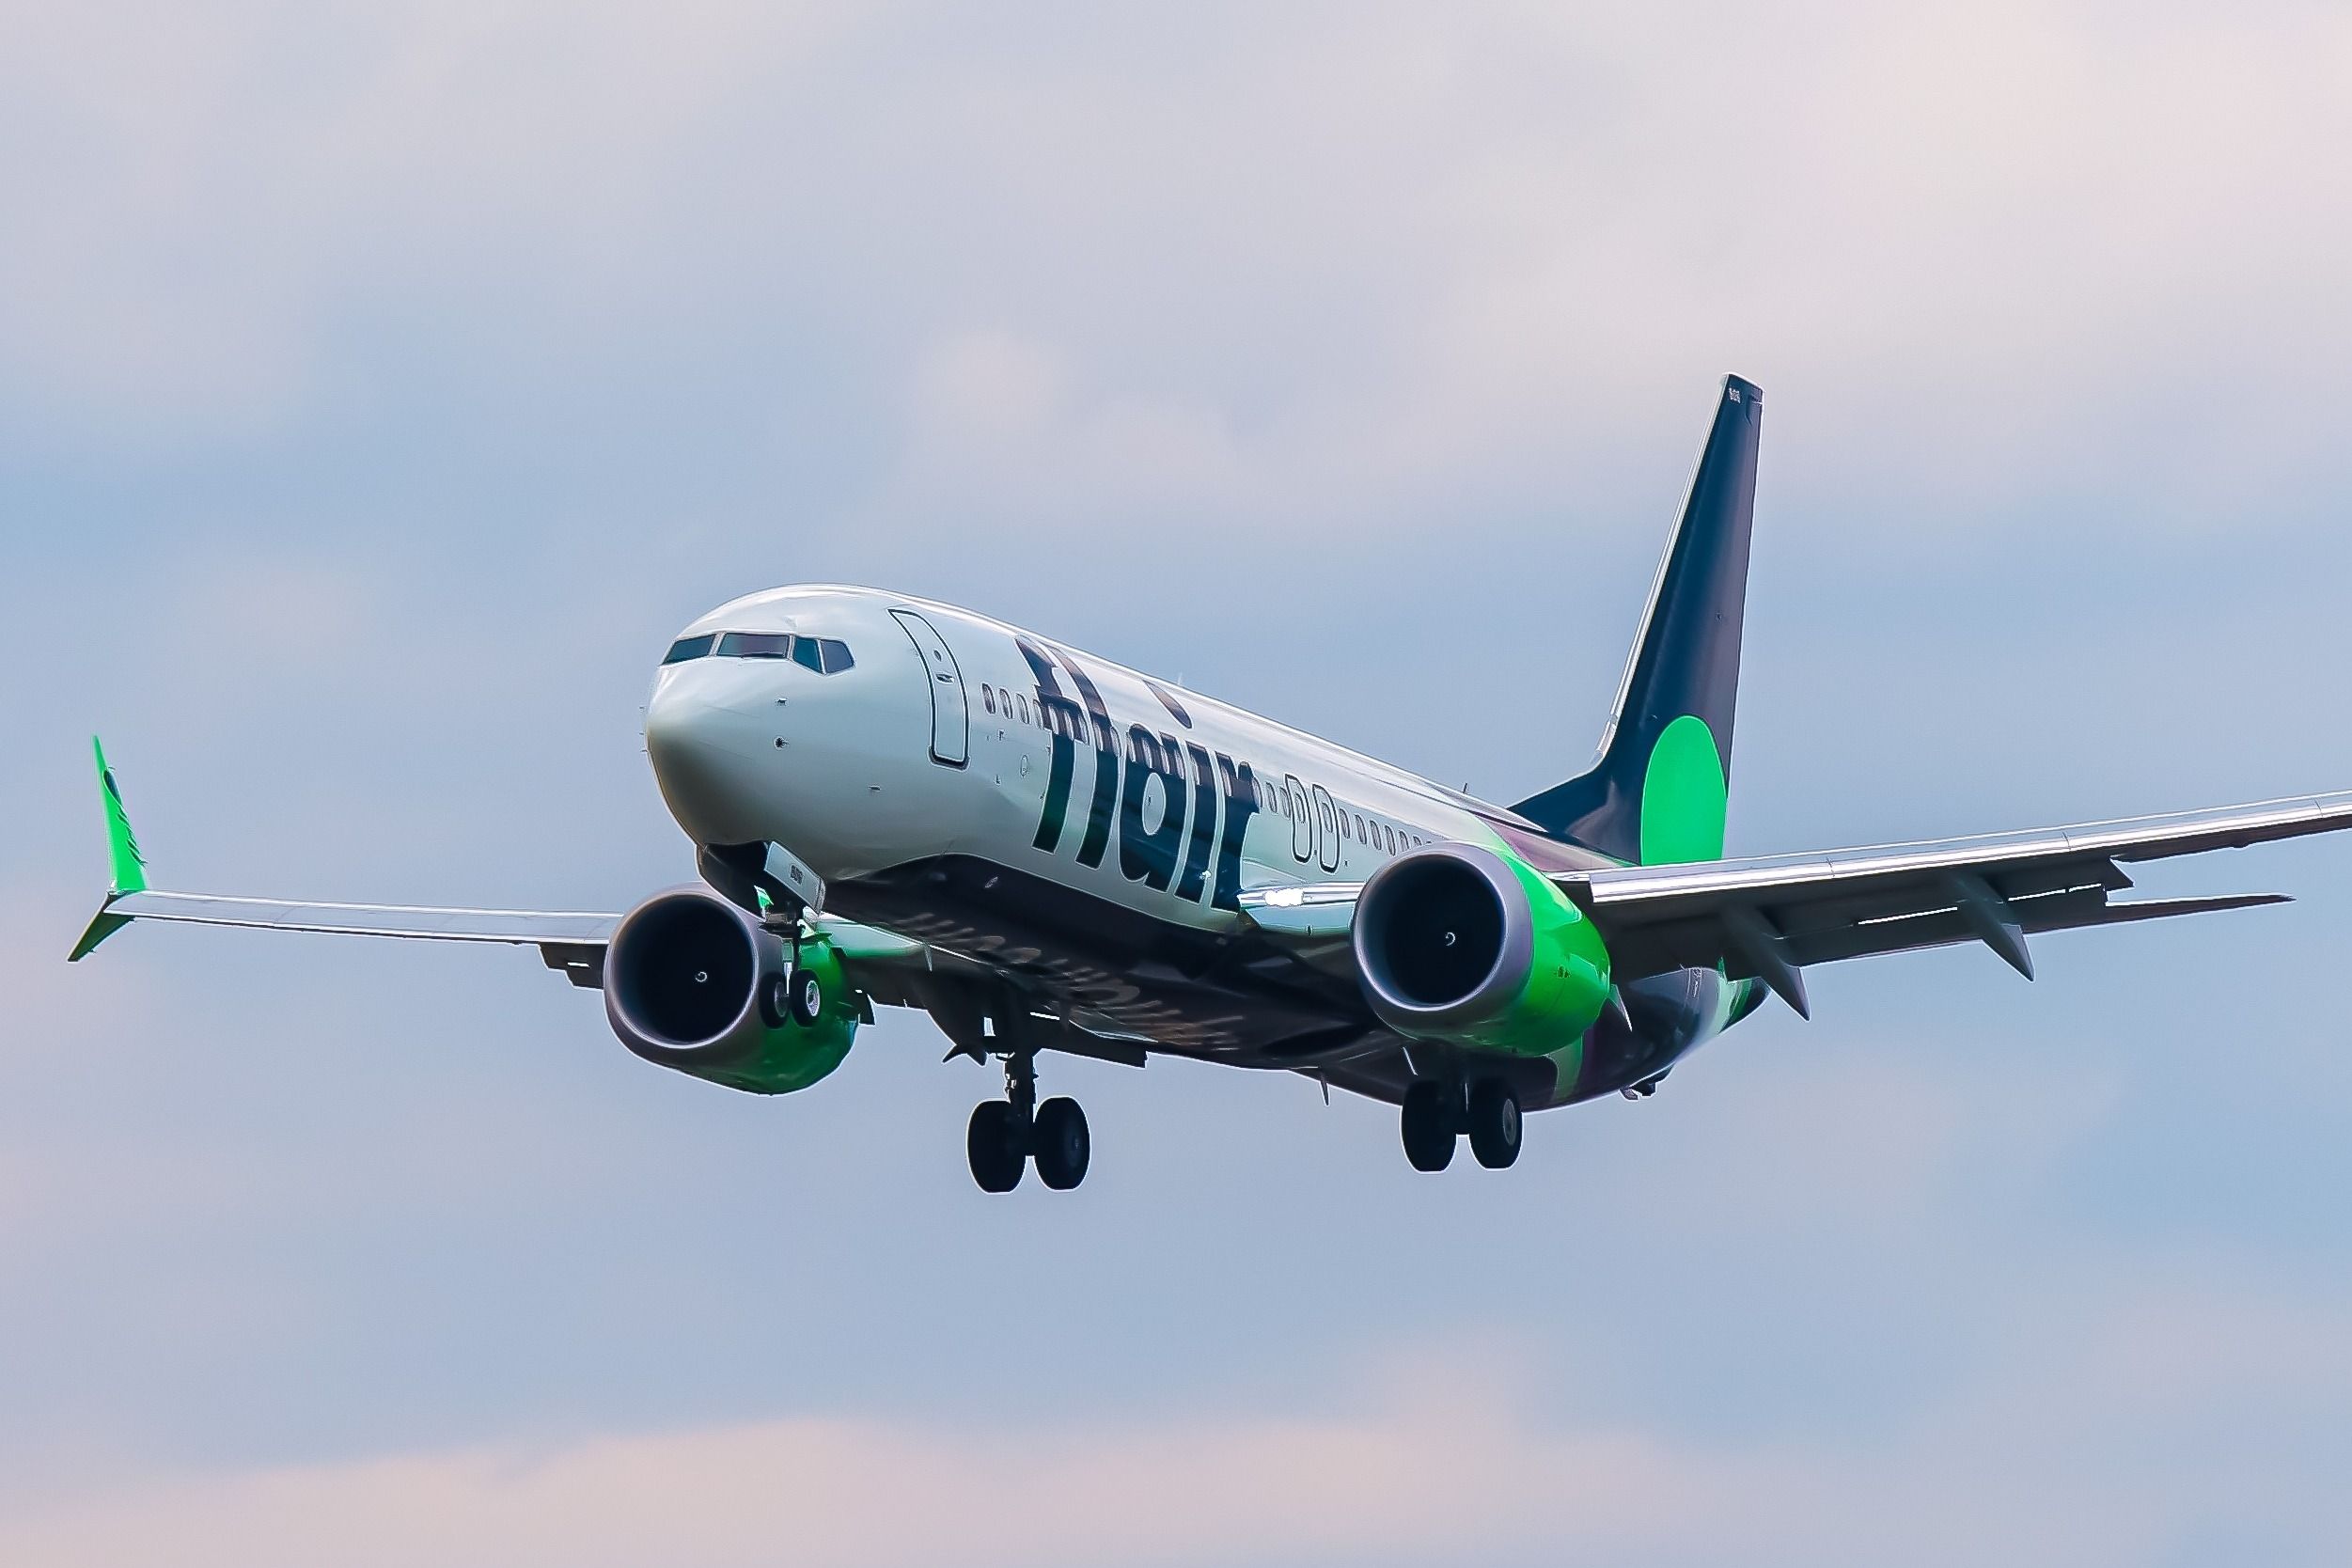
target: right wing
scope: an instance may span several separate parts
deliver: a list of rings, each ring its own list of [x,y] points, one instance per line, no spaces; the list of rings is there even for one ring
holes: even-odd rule
[[[2123,865],[2352,827],[2352,794],[2339,793],[2055,829],[1796,855],[1563,872],[1554,878],[1600,925],[1621,977],[1721,964],[1733,977],[1759,977],[1802,1015],[1808,1010],[1799,971],[1809,964],[1980,939],[2030,979],[2033,970],[2024,939],[2030,933],[2287,902],[2275,893],[2118,902],[2109,896],[2133,885]]]
[[[564,972],[577,986],[601,986],[604,952],[619,915],[578,912],[541,912],[300,902],[159,891],[141,888],[111,892],[69,959],[78,962],[116,931],[134,920],[414,939],[538,946],[547,965]]]

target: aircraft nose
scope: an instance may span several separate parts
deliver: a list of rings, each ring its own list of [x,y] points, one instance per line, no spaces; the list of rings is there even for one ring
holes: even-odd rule
[[[747,843],[761,838],[761,758],[752,718],[706,670],[688,666],[666,670],[646,706],[644,741],[658,785],[674,818],[698,843]]]

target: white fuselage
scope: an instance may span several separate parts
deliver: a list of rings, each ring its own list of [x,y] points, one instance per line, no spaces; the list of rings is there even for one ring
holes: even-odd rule
[[[670,811],[698,844],[777,843],[835,885],[944,856],[971,857],[1039,877],[1159,920],[1212,931],[1233,926],[1239,891],[1288,883],[1360,881],[1392,855],[1432,839],[1492,840],[1506,813],[1313,736],[966,610],[870,589],[824,586],[780,588],[737,600],[696,620],[680,640],[718,636],[712,651],[663,666],[646,714],[649,751]],[[827,640],[850,651],[851,667],[830,674],[766,641],[760,657],[726,652],[728,633]]]
[[[648,750],[670,812],[699,847],[778,846],[825,882],[824,909],[983,966],[1025,1001],[1091,1032],[1245,1064],[1278,1065],[1375,1033],[1343,937],[1320,949],[1273,942],[1243,914],[1240,894],[1286,885],[1359,883],[1395,855],[1436,840],[1505,847],[1550,870],[1601,863],[1497,808],[1295,729],[964,609],[867,588],[814,586],[776,589],[731,602],[688,626],[659,675],[645,718]],[[1546,1063],[1522,1098],[1539,1105],[1554,1089]]]

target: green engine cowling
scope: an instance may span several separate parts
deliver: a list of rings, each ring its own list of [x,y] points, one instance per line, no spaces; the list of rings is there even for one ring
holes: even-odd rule
[[[1431,845],[1390,861],[1367,881],[1358,897],[1351,933],[1356,962],[1369,1002],[1383,1023],[1402,1035],[1526,1056],[1550,1055],[1575,1045],[1599,1016],[1612,990],[1609,955],[1589,917],[1549,880],[1507,853],[1459,842]]]
[[[804,1025],[791,1015],[786,987],[792,969],[792,953],[784,939],[733,904],[703,888],[686,886],[650,898],[624,917],[613,933],[604,961],[604,988],[608,1022],[624,1045],[641,1058],[729,1087],[757,1093],[782,1093],[807,1088],[836,1070],[852,1044],[865,1004],[849,984],[832,943],[820,933],[803,935],[799,965],[818,980],[824,1000],[814,1024]]]

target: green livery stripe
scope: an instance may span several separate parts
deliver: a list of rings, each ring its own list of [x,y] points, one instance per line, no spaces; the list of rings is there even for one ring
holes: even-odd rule
[[[1716,860],[1722,858],[1727,810],[1727,781],[1716,738],[1704,720],[1686,713],[1669,724],[1651,751],[1639,808],[1640,862],[1645,865],[1678,864]]]

